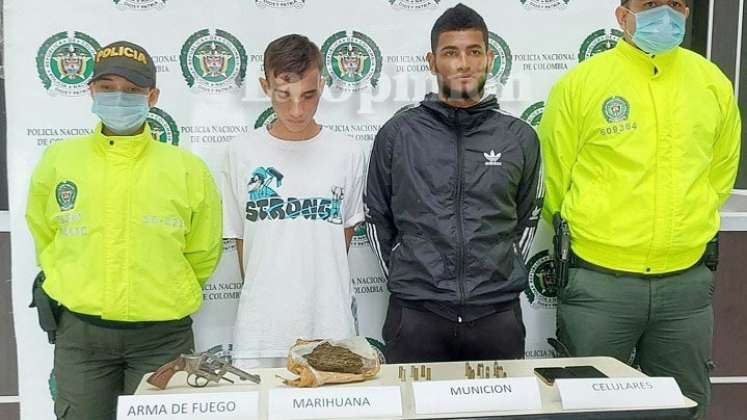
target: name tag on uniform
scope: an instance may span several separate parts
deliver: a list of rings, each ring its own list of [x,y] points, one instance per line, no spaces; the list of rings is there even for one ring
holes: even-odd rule
[[[468,412],[529,410],[540,410],[542,406],[539,388],[537,380],[532,377],[520,378],[470,380],[419,382],[413,383],[415,410],[418,415],[457,413]]]
[[[269,419],[320,419],[345,418],[398,417],[402,415],[401,393],[399,386],[355,387],[341,387],[337,386],[329,388],[294,389],[278,388],[269,391]]]
[[[231,392],[229,393],[206,393],[120,396],[118,400],[117,413],[117,420],[197,420],[220,419],[258,419],[258,392]]]
[[[662,378],[638,377],[634,378],[575,379],[560,379],[556,380],[561,399],[563,409],[639,408],[670,407],[684,406],[684,398],[674,378]]]

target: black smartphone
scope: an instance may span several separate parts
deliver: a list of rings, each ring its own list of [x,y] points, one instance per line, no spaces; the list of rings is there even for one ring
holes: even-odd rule
[[[568,377],[577,378],[607,378],[608,376],[594,367],[592,366],[568,366],[564,368],[571,375]]]
[[[541,367],[537,368],[534,368],[534,372],[543,382],[549,386],[553,385],[556,379],[560,379],[571,378],[570,373],[565,368],[561,367]]]

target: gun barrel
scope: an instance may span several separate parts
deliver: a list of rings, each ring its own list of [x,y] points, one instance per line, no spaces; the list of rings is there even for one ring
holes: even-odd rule
[[[257,384],[261,384],[261,377],[258,375],[251,374],[233,366],[224,360],[212,354],[206,354],[207,355],[204,366],[208,367],[212,371],[225,373],[229,372],[237,376],[243,381],[248,380]]]
[[[211,359],[208,363],[209,366],[216,371],[229,372],[237,376],[243,381],[248,380],[257,384],[261,384],[261,379],[259,375],[251,374],[233,366],[231,364],[219,359]]]
[[[228,371],[232,373],[240,378],[244,381],[251,381],[257,384],[262,383],[262,378],[258,375],[254,375],[248,372],[244,372],[243,370],[235,368],[236,367],[231,366]]]
[[[251,374],[228,364],[223,368],[227,371],[237,376],[242,380],[248,380],[257,384],[261,384],[261,379],[259,375]]]

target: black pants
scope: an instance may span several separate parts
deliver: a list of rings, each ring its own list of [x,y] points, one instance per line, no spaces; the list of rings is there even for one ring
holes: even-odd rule
[[[385,356],[388,363],[408,363],[485,360],[523,359],[525,350],[525,331],[519,302],[503,311],[469,322],[454,322],[428,311],[403,306],[399,299],[392,296],[383,329],[383,337],[385,341]]]

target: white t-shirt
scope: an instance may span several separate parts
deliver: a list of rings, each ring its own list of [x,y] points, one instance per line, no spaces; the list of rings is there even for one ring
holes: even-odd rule
[[[314,138],[303,141],[284,141],[271,136],[265,127],[247,136],[238,137],[230,145],[223,174],[224,238],[244,239],[243,256],[245,279],[240,298],[234,335],[234,358],[285,357],[297,338],[343,339],[355,335],[355,323],[351,307],[353,298],[344,232],[364,220],[362,197],[365,179],[365,157],[362,146],[354,140],[325,128]]]

